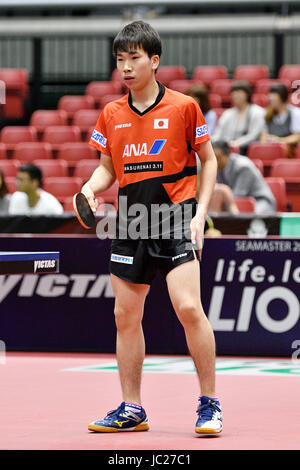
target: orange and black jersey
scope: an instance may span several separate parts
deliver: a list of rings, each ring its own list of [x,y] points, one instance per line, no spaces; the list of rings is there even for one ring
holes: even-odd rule
[[[159,93],[155,102],[142,113],[133,106],[130,92],[119,100],[107,104],[100,115],[89,143],[102,153],[111,157],[120,188],[119,195],[127,196],[128,205],[140,203],[148,207],[152,204],[181,204],[196,197],[197,169],[195,152],[199,151],[201,143],[209,140],[207,128],[202,112],[194,99],[165,87],[159,83]]]

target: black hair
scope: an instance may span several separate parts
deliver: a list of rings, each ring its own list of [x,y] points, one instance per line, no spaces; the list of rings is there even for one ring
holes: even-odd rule
[[[279,95],[282,101],[282,102],[286,103],[288,101],[288,97],[289,93],[288,89],[284,84],[280,83],[276,84],[275,84],[269,89],[269,93],[275,93]]]
[[[242,81],[242,80],[240,81],[235,81],[232,86],[231,89],[231,94],[233,91],[237,91],[241,90],[244,91],[247,95],[247,100],[249,104],[251,102],[252,92],[252,86],[246,81]]]
[[[39,184],[39,186],[42,186],[42,181],[43,175],[41,169],[35,165],[31,163],[27,163],[23,165],[19,168],[20,173],[21,172],[25,172],[29,174],[31,180],[37,180]]]
[[[225,141],[221,140],[213,142],[212,143],[214,149],[218,149],[222,151],[225,155],[228,155],[230,152],[231,151],[229,143]]]
[[[113,45],[113,55],[116,56],[120,52],[127,52],[133,48],[139,47],[143,49],[147,53],[150,58],[155,55],[161,56],[162,50],[162,45],[160,37],[158,33],[150,24],[145,22],[141,20],[138,20],[126,25],[117,35],[114,40]]]

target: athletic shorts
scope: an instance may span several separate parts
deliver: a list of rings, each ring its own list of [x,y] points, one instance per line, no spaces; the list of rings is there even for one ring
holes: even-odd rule
[[[128,239],[129,240],[115,239],[112,242],[110,263],[109,268],[111,273],[120,278],[133,283],[142,284],[151,284],[158,271],[165,277],[173,268],[187,262],[195,259],[199,260],[198,251],[193,249],[190,241],[185,238],[180,239],[140,239],[136,240]]]

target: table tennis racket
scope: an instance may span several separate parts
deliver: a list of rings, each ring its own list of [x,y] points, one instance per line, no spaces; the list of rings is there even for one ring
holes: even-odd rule
[[[91,229],[95,224],[95,216],[92,210],[86,197],[83,193],[76,193],[73,198],[73,205],[74,211],[80,223],[83,227],[87,229]]]

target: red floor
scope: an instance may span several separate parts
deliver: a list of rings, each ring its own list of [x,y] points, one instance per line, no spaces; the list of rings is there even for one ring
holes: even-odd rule
[[[90,421],[103,416],[121,402],[118,374],[114,372],[70,372],[62,369],[97,364],[111,360],[112,356],[75,354],[39,354],[7,353],[5,364],[0,365],[1,382],[0,395],[0,450],[135,450],[139,449],[164,450],[261,449],[300,449],[300,424],[300,377],[217,375],[217,391],[223,407],[224,431],[218,438],[201,438],[194,434],[194,426],[196,419],[197,398],[199,393],[195,374],[173,374],[143,373],[143,404],[150,420],[150,431],[138,433],[99,434],[89,432],[86,427]]]

